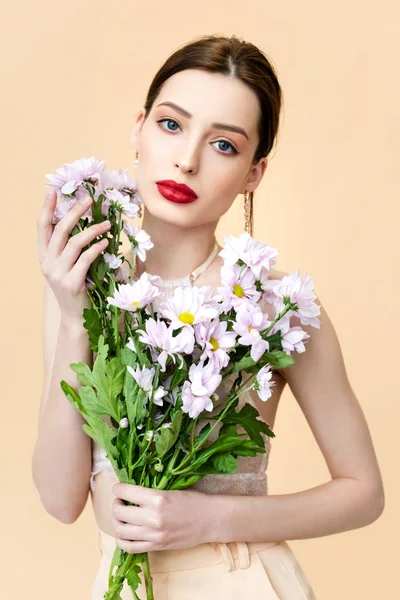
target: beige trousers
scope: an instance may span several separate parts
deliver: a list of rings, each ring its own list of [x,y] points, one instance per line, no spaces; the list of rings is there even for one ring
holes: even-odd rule
[[[152,577],[155,600],[246,600],[316,600],[314,593],[302,569],[287,542],[283,541],[277,543],[242,542],[220,543],[208,543],[189,548],[177,550],[163,550],[149,553],[149,560]],[[99,547],[101,554],[100,566],[92,588],[91,600],[103,600],[107,586],[110,563],[116,546],[115,538],[99,530]],[[132,600],[133,595],[125,580],[121,596],[123,600]],[[145,586],[142,573],[140,576],[142,582],[136,591],[141,600],[146,600]]]

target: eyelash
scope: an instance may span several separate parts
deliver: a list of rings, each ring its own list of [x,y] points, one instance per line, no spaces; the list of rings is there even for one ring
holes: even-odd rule
[[[225,140],[221,139],[213,143],[223,142],[227,144],[232,148],[233,152],[224,152],[220,150],[218,151],[224,154],[240,154],[237,150],[233,145],[233,144]],[[179,125],[179,123],[173,119],[171,118],[164,118],[157,121],[155,121],[159,124],[160,124],[166,121],[171,121]],[[160,128],[165,131],[169,131],[171,134],[172,132],[173,131],[166,129],[160,125]]]

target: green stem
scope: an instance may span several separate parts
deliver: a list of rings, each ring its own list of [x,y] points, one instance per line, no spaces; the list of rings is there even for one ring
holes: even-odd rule
[[[165,471],[165,473],[169,473],[171,473],[179,454],[180,450],[178,447],[176,447],[168,465]],[[157,489],[165,489],[169,482],[169,477],[165,474],[164,475],[161,480],[157,487]]]
[[[144,553],[144,557],[141,564],[144,578],[145,582],[146,592],[146,600],[154,600],[153,580],[150,569],[149,558],[148,553]]]
[[[245,382],[244,381],[235,392],[230,400],[227,404],[225,408],[218,417],[214,425],[210,429],[207,435],[195,446],[192,449],[185,457],[180,465],[174,469],[170,470],[170,474],[176,475],[180,473],[182,468],[190,461],[193,455],[199,449],[204,445],[204,443],[211,434],[218,424],[224,417],[229,410],[231,406],[238,397],[250,389],[250,387],[243,391],[244,386],[255,376],[251,375]]]

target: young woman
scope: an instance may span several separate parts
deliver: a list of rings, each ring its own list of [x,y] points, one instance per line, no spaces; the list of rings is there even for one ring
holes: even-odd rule
[[[70,362],[93,361],[82,319],[83,308],[90,305],[86,294],[85,277],[91,263],[106,247],[100,241],[82,253],[83,248],[105,230],[96,224],[67,242],[69,233],[88,207],[78,204],[54,227],[51,221],[56,202],[54,191],[46,200],[38,221],[39,259],[47,282],[45,302],[45,377],[40,412],[38,436],[33,458],[33,476],[45,509],[61,522],[72,523],[81,515],[90,490],[99,531],[101,563],[92,591],[92,600],[101,600],[106,589],[111,557],[116,545],[131,553],[149,551],[156,600],[215,598],[234,600],[238,598],[300,600],[315,598],[312,588],[286,540],[318,537],[362,527],[375,521],[384,509],[384,494],[380,471],[365,418],[348,380],[338,339],[327,313],[321,306],[320,329],[302,326],[310,334],[305,353],[295,354],[295,366],[274,372],[273,395],[263,403],[253,391],[246,397],[272,429],[282,391],[287,382],[303,411],[329,468],[331,481],[295,494],[268,496],[265,470],[270,452],[251,458],[239,458],[237,474],[208,476],[190,489],[179,491],[159,491],[117,482],[109,462],[82,429],[83,419],[68,402],[58,384],[63,378],[76,388],[79,384],[69,367]],[[161,276],[166,294],[177,285],[210,285],[217,291],[222,261],[214,234],[219,220],[240,193],[246,195],[245,228],[251,232],[251,204],[253,195],[265,173],[269,155],[277,135],[282,97],[277,75],[267,57],[253,45],[232,37],[204,36],[177,50],[160,69],[152,82],[143,108],[139,111],[131,139],[136,156],[135,180],[144,203],[143,228],[155,243],[143,264],[138,262],[137,277],[144,271]],[[270,278],[280,279],[287,274],[271,269]],[[122,598],[133,598],[126,585]],[[124,506],[123,498],[140,506]],[[139,598],[145,598],[144,587],[138,588]]]

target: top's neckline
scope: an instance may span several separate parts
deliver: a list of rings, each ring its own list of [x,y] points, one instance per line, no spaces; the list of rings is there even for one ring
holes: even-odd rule
[[[163,289],[172,289],[179,286],[193,286],[196,280],[208,267],[214,259],[217,254],[219,250],[218,242],[216,242],[210,254],[202,264],[200,265],[189,274],[183,277],[177,278],[164,279],[159,276],[159,287]],[[135,255],[135,267],[137,263],[137,255]],[[133,275],[133,280],[137,279],[137,275]]]

